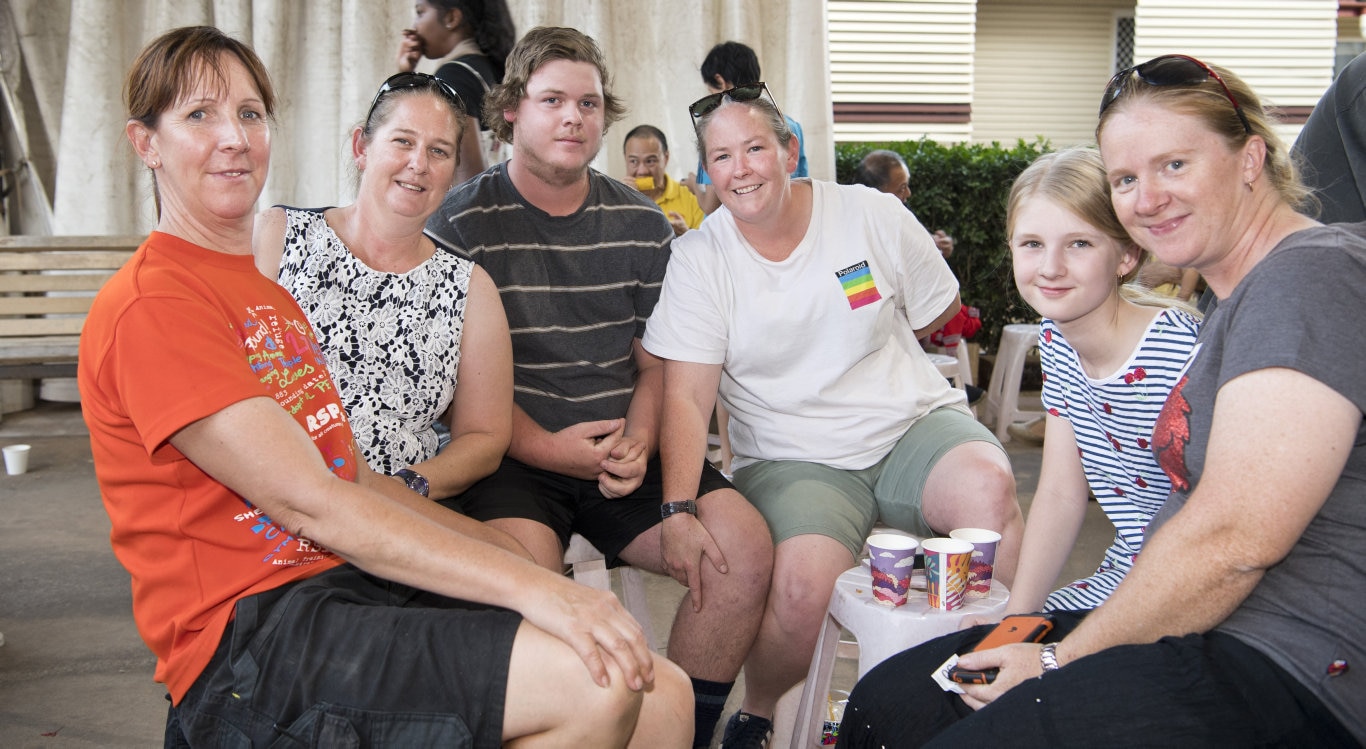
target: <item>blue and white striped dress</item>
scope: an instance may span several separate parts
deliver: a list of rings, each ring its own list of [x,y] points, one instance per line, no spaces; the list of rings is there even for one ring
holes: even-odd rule
[[[1154,317],[1138,346],[1120,369],[1102,379],[1087,377],[1076,354],[1054,322],[1046,318],[1040,326],[1040,356],[1044,379],[1042,401],[1049,413],[1068,420],[1073,427],[1088,485],[1117,532],[1096,573],[1051,593],[1043,608],[1073,610],[1093,608],[1101,604],[1122,580],[1142,546],[1147,525],[1166,499],[1171,486],[1151,451],[1153,427],[1171,389],[1175,386],[1197,340],[1199,320],[1177,309],[1165,309]]]

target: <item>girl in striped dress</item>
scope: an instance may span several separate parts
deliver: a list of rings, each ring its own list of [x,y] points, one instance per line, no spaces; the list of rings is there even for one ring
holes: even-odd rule
[[[1075,148],[1041,156],[1015,180],[1007,206],[1007,226],[1016,283],[1023,298],[1042,315],[1039,343],[1044,380],[1042,397],[1047,413],[1041,473],[1027,522],[1019,564],[1007,613],[1089,609],[1098,606],[1118,585],[1142,547],[1146,527],[1166,498],[1170,487],[1151,450],[1154,424],[1172,387],[1176,384],[1196,342],[1199,320],[1193,309],[1127,284],[1141,266],[1145,252],[1132,242],[1113,212],[1101,156],[1092,148]],[[1092,493],[1117,530],[1096,573],[1049,593],[1074,544]]]

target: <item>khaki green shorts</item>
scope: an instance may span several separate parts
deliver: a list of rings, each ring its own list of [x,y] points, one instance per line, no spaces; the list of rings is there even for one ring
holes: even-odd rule
[[[923,487],[931,470],[948,451],[967,442],[982,441],[1001,446],[993,434],[973,417],[955,408],[945,407],[931,412],[913,424],[886,456],[868,469],[845,470],[803,461],[759,461],[735,471],[734,485],[761,512],[768,524],[775,544],[800,534],[823,534],[844,544],[856,559],[876,520],[923,538],[934,535],[921,513]]]

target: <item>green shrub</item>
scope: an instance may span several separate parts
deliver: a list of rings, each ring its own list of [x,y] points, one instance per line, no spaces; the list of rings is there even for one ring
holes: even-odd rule
[[[931,232],[942,229],[956,239],[956,247],[948,263],[959,280],[963,303],[980,308],[983,328],[974,339],[993,351],[1005,324],[1036,321],[1039,316],[1022,301],[1014,285],[1005,233],[1005,206],[1011,183],[1026,166],[1051,146],[1041,139],[1029,144],[1022,140],[1013,148],[1005,149],[997,143],[944,145],[927,139],[894,143],[845,143],[836,145],[836,175],[839,183],[850,183],[859,162],[868,151],[886,149],[900,153],[908,164],[912,193],[909,203],[921,223]]]

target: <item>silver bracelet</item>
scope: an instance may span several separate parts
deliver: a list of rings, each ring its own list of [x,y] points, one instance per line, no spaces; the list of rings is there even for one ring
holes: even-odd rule
[[[1060,668],[1056,655],[1057,643],[1051,643],[1043,646],[1039,653],[1041,665],[1044,672],[1054,671]]]

